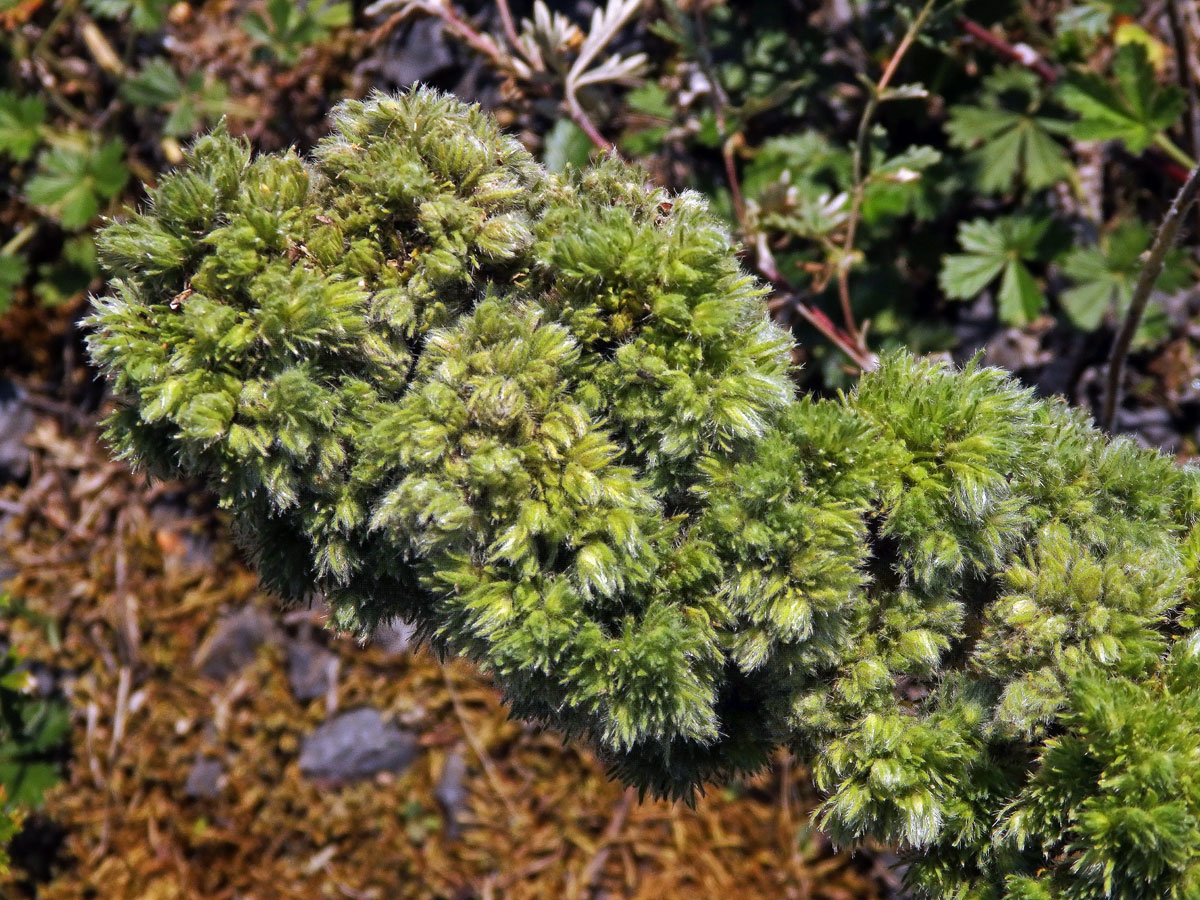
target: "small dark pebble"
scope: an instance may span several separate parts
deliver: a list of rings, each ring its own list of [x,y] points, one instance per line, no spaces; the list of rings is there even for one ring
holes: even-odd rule
[[[226,680],[253,661],[261,644],[278,640],[279,635],[273,619],[265,611],[252,607],[248,607],[221,619],[198,650],[196,656],[196,665],[204,676],[219,681]]]
[[[373,642],[385,652],[395,655],[405,655],[411,651],[415,643],[415,626],[402,620],[394,620],[378,627],[373,636]]]
[[[442,809],[446,822],[446,835],[451,838],[456,838],[461,831],[460,816],[466,808],[469,795],[465,785],[467,770],[466,760],[461,750],[456,749],[446,758],[441,775],[434,789],[434,794]]]
[[[378,709],[360,708],[340,714],[328,720],[302,741],[299,764],[301,771],[308,778],[337,784],[365,779],[382,772],[400,773],[407,769],[418,756],[418,743],[415,735],[386,722]]]
[[[288,646],[288,677],[291,690],[296,699],[302,702],[307,702],[327,695],[335,683],[337,668],[337,656],[314,641],[304,638],[290,642]]]
[[[22,480],[28,475],[30,452],[24,441],[34,427],[34,414],[26,402],[26,393],[22,388],[8,380],[0,379],[0,483],[11,480]]]
[[[225,772],[223,764],[218,760],[211,757],[199,756],[193,764],[186,780],[184,790],[187,797],[198,799],[211,799],[218,796],[225,782]]]

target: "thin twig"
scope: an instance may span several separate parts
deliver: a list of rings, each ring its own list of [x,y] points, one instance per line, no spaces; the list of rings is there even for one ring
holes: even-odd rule
[[[789,308],[798,314],[864,372],[873,371],[878,365],[878,358],[866,348],[861,348],[832,321],[824,312],[805,303],[800,298],[796,290],[780,272],[765,244],[765,239],[760,235],[756,267],[778,292],[766,305],[773,314]]]
[[[1200,191],[1200,164],[1191,171],[1173,201],[1155,236],[1146,261],[1139,274],[1127,314],[1114,342],[1109,359],[1107,385],[1101,421],[1102,426],[1109,430],[1113,427],[1117,408],[1121,398],[1121,384],[1125,360],[1150,298],[1154,286],[1163,267],[1167,254],[1173,245],[1184,217]]]
[[[519,46],[519,39],[514,20],[508,0],[497,0],[497,4],[506,38],[513,47]]]
[[[1058,77],[1058,72],[1052,65],[1042,58],[1031,48],[1024,44],[1014,45],[978,23],[964,16],[958,16],[956,20],[959,25],[966,33],[998,54],[1032,71],[1049,84],[1055,82]]]
[[[851,204],[837,269],[838,288],[845,330],[859,351],[866,354],[865,337],[856,322],[852,308],[849,287],[849,270],[852,264],[857,227],[865,196],[866,185],[865,166],[871,125],[879,105],[903,57],[911,46],[938,0],[926,0],[893,53],[879,81],[872,89],[860,121],[855,145],[852,156],[852,175],[853,181]]]

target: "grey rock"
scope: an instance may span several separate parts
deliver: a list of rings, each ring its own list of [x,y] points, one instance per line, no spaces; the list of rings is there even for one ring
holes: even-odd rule
[[[198,650],[196,656],[196,665],[204,676],[219,681],[226,680],[254,660],[259,647],[266,643],[278,641],[279,633],[272,618],[265,611],[252,607],[247,607],[220,620]]]
[[[1168,410],[1160,407],[1150,407],[1137,409],[1118,409],[1116,432],[1133,432],[1138,443],[1145,447],[1159,449],[1169,453],[1176,452],[1182,439],[1173,422],[1171,414]]]
[[[440,805],[446,820],[446,835],[451,838],[457,837],[461,831],[461,814],[466,810],[469,797],[465,784],[467,769],[466,759],[461,750],[456,749],[446,758],[441,775],[434,789],[435,797]]]
[[[288,647],[288,672],[289,684],[293,694],[298,701],[305,702],[326,696],[334,685],[337,677],[338,659],[336,655],[312,640],[303,638],[291,642]]]
[[[25,439],[33,429],[35,421],[33,412],[27,404],[25,391],[17,385],[0,378],[0,482],[23,479],[28,475],[30,451],[25,444]]]
[[[382,772],[400,773],[407,769],[418,756],[418,743],[415,735],[386,722],[378,709],[361,708],[336,715],[322,724],[302,742],[299,763],[302,774],[311,779],[337,783],[345,783],[365,779]]]
[[[223,764],[213,757],[198,756],[191,768],[184,787],[185,794],[190,798],[203,799],[212,799],[219,795],[225,781],[225,773]]]
[[[372,639],[376,645],[389,654],[400,655],[407,654],[413,647],[415,643],[415,626],[403,620],[394,620],[377,628]]]
[[[401,45],[385,56],[379,65],[378,77],[399,87],[406,87],[417,82],[431,82],[439,74],[456,66],[457,59],[450,47],[440,21],[432,18],[414,20],[404,36]]]

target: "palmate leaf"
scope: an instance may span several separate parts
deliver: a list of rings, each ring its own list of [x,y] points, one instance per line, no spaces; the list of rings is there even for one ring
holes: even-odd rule
[[[52,147],[39,157],[39,170],[26,185],[27,199],[58,218],[64,227],[72,229],[85,227],[100,211],[102,203],[118,196],[128,179],[129,172],[124,162],[125,146],[118,138],[94,150],[65,146]]]
[[[250,12],[242,21],[243,30],[258,44],[266,49],[281,62],[288,64],[296,62],[303,49],[326,38],[330,30],[350,25],[353,20],[353,8],[347,2],[329,2],[300,4],[287,0],[266,0],[265,17],[257,12]]]
[[[168,115],[162,126],[163,133],[169,136],[178,137],[190,134],[206,121],[216,118],[222,110],[227,91],[224,83],[207,79],[202,71],[192,72],[186,79],[182,79],[168,61],[162,58],[156,58],[145,65],[142,70],[122,83],[120,91],[123,98],[137,107],[164,109]]]
[[[1049,230],[1050,220],[1028,216],[1013,216],[990,221],[979,219],[960,225],[959,241],[965,253],[946,255],[938,281],[948,298],[965,300],[973,299],[999,277],[1001,282],[997,297],[999,318],[1009,324],[1025,324],[1035,318],[1045,307],[1046,298],[1038,282],[1026,264],[1042,258],[1041,245]]]
[[[978,189],[991,193],[1007,192],[1022,184],[1035,191],[1067,178],[1071,170],[1064,148],[1055,138],[1070,131],[1070,123],[1039,113],[1040,93],[1035,76],[1022,70],[1010,70],[995,74],[985,82],[981,105],[951,107],[947,127],[951,145],[972,151],[969,158],[974,164],[974,175]]]
[[[1060,298],[1063,307],[1074,324],[1083,330],[1095,330],[1109,311],[1123,312],[1129,305],[1136,280],[1142,268],[1141,256],[1150,244],[1151,232],[1142,222],[1128,221],[1119,224],[1096,246],[1074,248],[1063,260],[1061,267],[1064,275],[1072,280],[1073,286],[1063,292]],[[1185,251],[1178,249],[1170,253],[1155,286],[1163,290],[1176,290],[1186,285],[1192,274]]]
[[[160,57],[151,60],[137,73],[123,80],[120,86],[120,93],[123,99],[139,107],[158,107],[179,100],[185,92],[184,86],[174,68],[166,59]]]
[[[1176,85],[1159,85],[1145,47],[1139,44],[1126,44],[1118,49],[1113,60],[1111,79],[1085,70],[1073,72],[1064,82],[1060,91],[1061,101],[1081,117],[1072,127],[1072,135],[1083,140],[1122,140],[1133,153],[1139,153],[1155,142],[1160,133],[1177,122],[1185,106],[1184,92]]]
[[[23,97],[7,91],[0,91],[0,154],[7,154],[17,161],[22,162],[28,159],[42,138],[42,129],[46,112],[44,102],[37,96]]]
[[[44,792],[59,780],[60,774],[54,755],[67,736],[70,725],[69,708],[60,700],[43,698],[31,693],[29,675],[11,652],[0,658],[0,786],[4,789],[10,805],[36,808],[41,805]]]

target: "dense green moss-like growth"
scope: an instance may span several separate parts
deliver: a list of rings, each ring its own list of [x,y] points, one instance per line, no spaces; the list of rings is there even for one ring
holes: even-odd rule
[[[428,90],[340,105],[333,132],[307,161],[290,154],[258,157],[221,130],[197,142],[183,170],[163,178],[146,210],[104,230],[100,244],[116,279],[110,296],[96,300],[90,349],[121,401],[107,432],[123,457],[155,474],[204,477],[226,505],[268,584],[292,602],[323,594],[341,626],[366,633],[386,618],[408,617],[439,650],[467,655],[494,675],[516,713],[589,741],[627,782],[673,796],[759,766],[782,743],[804,756],[827,795],[819,820],[840,842],[872,837],[917,850],[908,877],[921,894],[949,898],[1200,898],[1200,672],[1193,609],[1200,485],[1196,472],[1098,432],[1061,404],[1036,400],[999,371],[890,356],[850,394],[829,401],[794,397],[788,378],[790,339],[768,321],[760,287],[740,270],[726,237],[695,194],[669,197],[614,160],[563,178],[547,173],[480,111]]]

